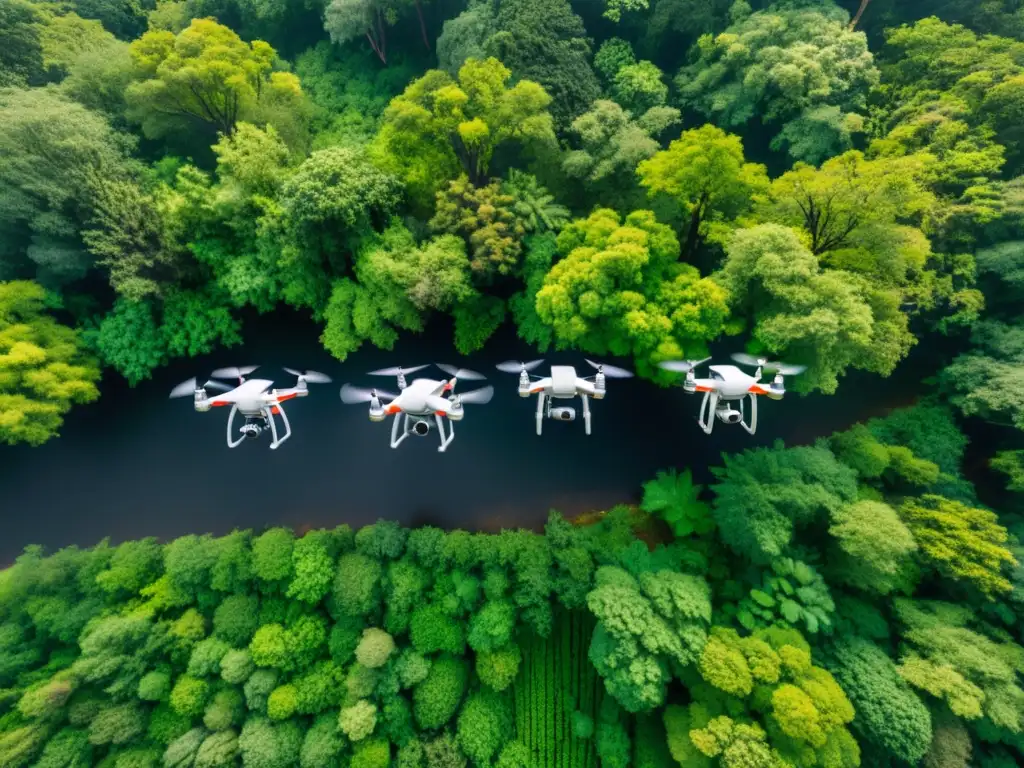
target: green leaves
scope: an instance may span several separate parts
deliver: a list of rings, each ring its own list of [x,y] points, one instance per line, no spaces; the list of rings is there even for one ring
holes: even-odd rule
[[[59,324],[44,312],[44,291],[38,284],[24,281],[0,282],[0,415],[0,441],[11,445],[21,442],[39,446],[58,433],[65,413],[74,405],[91,402],[100,395],[96,385],[100,377],[100,371],[93,358],[86,353],[77,332]]]
[[[695,534],[700,535],[708,533],[714,528],[714,522],[710,514],[710,507],[698,499],[703,489],[699,486],[694,486],[689,468],[679,475],[674,468],[669,470],[658,472],[655,479],[643,485],[644,495],[640,506],[643,511],[656,515],[667,523],[676,538],[683,538]]]

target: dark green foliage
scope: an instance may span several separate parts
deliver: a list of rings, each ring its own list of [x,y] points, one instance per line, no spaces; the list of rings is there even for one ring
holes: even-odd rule
[[[468,670],[464,661],[448,654],[441,656],[434,661],[426,678],[416,686],[413,692],[414,714],[418,725],[425,729],[436,729],[448,723],[455,714],[461,702],[467,684]]]

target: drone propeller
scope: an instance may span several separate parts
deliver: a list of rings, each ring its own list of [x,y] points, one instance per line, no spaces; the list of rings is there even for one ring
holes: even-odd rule
[[[671,360],[659,362],[657,366],[669,371],[681,373],[687,373],[696,367],[712,359],[708,357],[701,360],[690,360],[686,361],[678,360]]]
[[[784,375],[795,375],[803,372],[808,367],[805,365],[797,365],[771,361],[743,353],[735,353],[731,355],[733,360],[742,364],[761,367],[764,371],[774,371]]]
[[[241,367],[233,366],[231,367],[219,368],[212,372],[211,376],[215,378],[236,378],[240,379],[244,376],[249,374],[256,370],[259,366],[247,366]]]
[[[428,396],[425,400],[426,404],[435,411],[446,411],[454,402],[460,405],[473,404],[485,404],[491,401],[494,394],[494,386],[487,386],[482,388],[462,394],[458,394],[454,395],[454,401],[436,395]]]
[[[412,374],[429,366],[425,365],[419,365],[421,366],[408,367],[396,366],[372,371],[367,375],[384,376],[396,376],[400,374]]]
[[[386,391],[377,389],[365,389],[346,384],[340,389],[340,396],[342,401],[347,404],[353,404],[369,402],[375,397],[387,400],[393,400],[399,396]]]
[[[174,387],[170,393],[169,398],[178,398],[193,394],[199,388],[196,376]],[[208,380],[201,388],[210,388],[217,389],[221,391],[229,391],[231,387],[218,381]]]
[[[533,370],[543,363],[544,359],[538,359],[527,362],[523,362],[511,360],[497,364],[496,368],[500,371],[508,373],[517,374],[523,371],[529,372]]]
[[[599,373],[603,373],[607,378],[631,378],[635,375],[629,370],[612,365],[596,362],[586,359],[586,362]]]
[[[459,379],[472,380],[484,380],[487,378],[484,375],[468,369],[460,368],[445,364],[436,364],[437,367],[451,376]]]
[[[286,372],[302,379],[309,383],[331,383],[332,379],[328,375],[315,371],[311,370],[303,372],[288,368],[283,368]]]

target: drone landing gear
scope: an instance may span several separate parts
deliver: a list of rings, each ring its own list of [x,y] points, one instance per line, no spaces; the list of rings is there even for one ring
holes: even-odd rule
[[[391,438],[391,449],[396,448],[412,434],[423,436],[429,431],[429,423],[422,419],[412,418],[407,414],[403,413],[395,415],[393,423]],[[442,442],[438,448],[438,452],[444,452],[454,438],[454,426],[450,421],[446,436],[444,421],[440,415],[435,414],[434,419]]]
[[[272,439],[270,449],[275,450],[291,436],[291,429],[289,420],[283,408],[279,406],[267,406],[260,409],[261,418],[271,431]],[[238,411],[238,405],[233,405],[228,418],[226,438],[229,448],[235,448],[245,440],[253,431],[242,428],[242,436],[235,440],[232,440],[233,425]],[[274,417],[275,412],[280,415],[285,428],[285,435],[279,439]],[[255,435],[263,430],[257,425],[253,425],[255,429]]]
[[[738,419],[722,419],[728,423],[738,423],[751,435],[755,434],[757,423],[757,400],[755,394],[751,393],[739,399],[738,404],[738,411],[732,411],[728,407],[728,401],[724,405],[724,411],[729,415],[734,416],[738,415]],[[718,417],[720,396],[717,392],[706,392],[702,401],[698,418],[698,423],[706,434],[711,434],[714,424],[714,419]],[[749,396],[750,402],[750,422],[746,421],[745,402]]]

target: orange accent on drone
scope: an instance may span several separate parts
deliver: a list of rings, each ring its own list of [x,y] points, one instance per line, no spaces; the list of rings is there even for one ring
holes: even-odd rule
[[[755,384],[750,387],[748,391],[755,394],[767,395],[769,391],[759,385]]]
[[[385,414],[395,414],[401,412],[401,408],[398,406],[392,404],[387,406],[384,410]]]
[[[231,404],[227,401],[222,401],[212,400],[214,401],[209,401],[209,405],[213,407],[224,406]]]
[[[531,394],[536,393],[543,391],[544,387],[539,387],[537,388],[531,389],[530,392]]]
[[[271,413],[274,415],[280,415],[281,411],[282,410],[276,405],[271,407]]]
[[[694,390],[700,392],[711,392],[715,391],[715,387],[709,387],[701,385],[695,385]]]
[[[447,416],[447,412],[445,411],[435,411],[435,414],[438,416]]]
[[[297,392],[288,393],[282,394],[277,395],[277,401],[283,401],[287,400],[292,399],[298,396]]]

